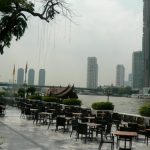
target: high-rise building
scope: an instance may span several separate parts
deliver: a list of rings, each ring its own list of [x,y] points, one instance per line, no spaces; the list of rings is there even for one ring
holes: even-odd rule
[[[150,87],[150,0],[143,0],[144,4],[143,11],[143,41],[142,46],[144,57],[144,87]]]
[[[132,87],[133,79],[132,73],[131,72],[128,76],[128,80],[124,82],[124,86],[126,87],[127,86]]]
[[[28,74],[28,85],[34,85],[35,72],[34,69],[29,69]]]
[[[39,76],[38,85],[41,86],[45,86],[45,69],[40,69],[39,72]]]
[[[128,76],[129,86],[132,87],[133,87],[133,74],[131,72]]]
[[[17,74],[17,84],[20,86],[24,84],[24,69],[23,68],[19,68]]]
[[[117,64],[116,71],[116,86],[119,87],[123,87],[124,86],[125,76],[125,69],[123,65],[119,64],[118,66]]]
[[[96,89],[98,85],[98,69],[97,58],[95,57],[88,57],[87,68],[87,88],[94,89]]]
[[[138,89],[142,89],[143,87],[143,71],[144,73],[143,64],[144,66],[143,59],[143,52],[141,51],[135,51],[137,52],[133,52],[132,59],[132,67],[133,81],[133,88]]]

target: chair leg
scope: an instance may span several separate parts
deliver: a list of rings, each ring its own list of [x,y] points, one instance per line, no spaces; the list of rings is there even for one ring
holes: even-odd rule
[[[85,135],[85,145],[86,143],[87,135]]]
[[[72,130],[70,134],[70,138],[72,136],[73,130]]]
[[[111,150],[114,150],[114,143],[111,143]]]
[[[55,132],[58,131],[58,126],[56,126]]]
[[[79,134],[77,132],[76,138],[76,142],[78,138],[79,140]]]
[[[98,150],[101,150],[102,144],[103,146],[102,142],[100,142]]]
[[[119,140],[117,136],[117,140],[116,147],[117,149],[119,145]]]
[[[51,123],[49,121],[48,128],[49,129]]]

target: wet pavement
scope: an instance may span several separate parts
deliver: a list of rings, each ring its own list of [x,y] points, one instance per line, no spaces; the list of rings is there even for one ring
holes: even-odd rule
[[[0,150],[52,150],[98,150],[99,140],[100,139],[96,140],[88,141],[85,145],[84,140],[77,139],[79,140],[76,141],[75,131],[70,138],[70,132],[65,132],[59,131],[55,132],[55,125],[51,125],[49,129],[47,125],[35,125],[32,120],[28,120],[24,118],[20,118],[20,112],[17,108],[9,107],[8,107],[6,111],[6,116],[4,117],[0,117]],[[132,150],[150,150],[150,145],[148,147],[145,142],[144,144],[143,137],[141,136],[139,141],[133,141],[132,147],[133,146]],[[111,149],[110,144],[104,144],[102,148],[102,150],[109,150]],[[115,145],[115,150],[117,150],[116,147],[116,143]],[[116,142],[116,138],[115,141]],[[150,140],[149,143],[150,144]]]

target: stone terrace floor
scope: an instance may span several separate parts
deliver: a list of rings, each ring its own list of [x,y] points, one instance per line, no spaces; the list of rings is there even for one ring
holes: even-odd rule
[[[47,125],[35,125],[32,120],[29,120],[20,118],[20,111],[17,109],[12,107],[8,107],[6,110],[6,116],[0,118],[0,149],[5,150],[96,150],[98,149],[99,141],[93,140],[94,141],[89,141],[85,144],[83,140],[81,141],[79,138],[76,142],[75,132],[70,139],[70,132],[66,132],[64,133],[60,131],[55,132],[54,129],[55,129],[55,125],[50,126],[49,130],[47,129]],[[142,140],[137,141],[133,141],[133,146],[132,150],[150,150],[150,140],[149,142],[149,146],[146,145]],[[104,144],[102,148],[102,150],[110,150],[110,144]],[[116,147],[116,143],[115,145],[115,150],[117,150]],[[140,137],[141,140],[144,137]],[[116,138],[115,141],[116,142]]]

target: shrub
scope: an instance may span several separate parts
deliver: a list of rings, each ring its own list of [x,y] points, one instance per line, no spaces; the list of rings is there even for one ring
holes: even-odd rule
[[[114,109],[114,105],[110,102],[96,102],[92,104],[92,108],[98,110],[113,110]]]
[[[74,105],[81,106],[81,100],[77,99],[64,99],[63,103],[66,105]]]
[[[5,96],[5,92],[0,92],[0,97],[3,96]]]
[[[53,102],[60,103],[60,102],[59,98],[55,97],[44,96],[43,99],[43,101],[48,102]]]
[[[143,105],[142,105],[139,110],[140,115],[148,117],[150,117],[150,103],[148,103]]]
[[[42,96],[38,95],[33,95],[29,96],[29,99],[42,100]]]

